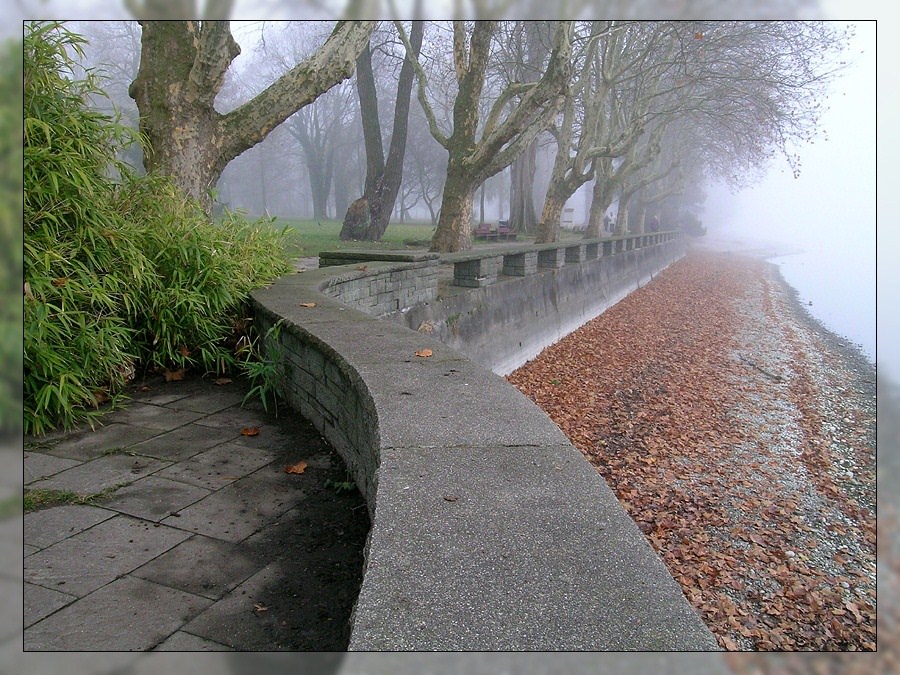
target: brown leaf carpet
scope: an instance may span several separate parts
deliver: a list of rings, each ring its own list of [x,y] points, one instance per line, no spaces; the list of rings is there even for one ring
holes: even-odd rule
[[[544,409],[603,476],[671,572],[695,608],[726,650],[872,650],[876,649],[875,524],[875,368],[808,317],[771,263],[735,254],[694,250],[635,292],[510,375],[507,379]]]

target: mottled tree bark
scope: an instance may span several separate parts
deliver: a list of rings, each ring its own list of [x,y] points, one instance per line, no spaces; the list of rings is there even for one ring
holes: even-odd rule
[[[530,233],[535,231],[537,223],[537,217],[534,202],[534,179],[536,171],[536,156],[537,148],[536,143],[532,143],[514,161],[511,166],[510,217],[510,224],[517,232]]]
[[[334,85],[351,75],[358,55],[374,27],[374,22],[339,22],[322,47],[308,59],[296,66],[247,103],[224,115],[215,110],[214,103],[232,61],[241,52],[226,21],[141,21],[142,31],[141,64],[128,92],[136,102],[140,115],[140,130],[148,142],[144,158],[146,171],[170,176],[187,195],[200,201],[210,213],[212,208],[211,192],[228,162],[265,138],[272,129]]]
[[[445,184],[441,208],[437,228],[431,242],[431,250],[444,252],[471,249],[472,241],[471,227],[475,186],[466,178],[464,173],[460,171],[452,171],[448,166],[448,176]]]

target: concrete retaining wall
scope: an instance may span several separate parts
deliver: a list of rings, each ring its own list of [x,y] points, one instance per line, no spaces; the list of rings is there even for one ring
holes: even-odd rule
[[[662,563],[603,480],[544,413],[506,381],[432,334],[404,328],[398,317],[409,313],[395,310],[392,322],[358,310],[338,298],[359,295],[348,302],[386,308],[382,301],[370,305],[353,289],[397,274],[403,264],[421,264],[428,275],[437,267],[437,291],[448,287],[446,268],[424,261],[365,263],[366,269],[324,268],[288,276],[253,294],[260,328],[279,326],[268,335],[269,356],[281,367],[285,394],[295,409],[314,423],[344,457],[368,503],[372,523],[366,551],[366,569],[353,619],[350,648],[354,650],[675,650],[716,649],[716,643]],[[539,282],[548,297],[533,308],[551,308],[568,322],[577,304],[575,286],[551,293],[552,279],[570,279],[557,274]],[[480,345],[497,329],[473,317],[467,320]],[[497,310],[492,325],[513,326],[525,320]],[[619,265],[652,266],[647,257],[604,266],[607,279]],[[503,279],[485,301],[502,298],[499,286],[518,282]]]
[[[430,330],[443,342],[457,349],[475,361],[501,375],[506,375],[536,356],[546,347],[567,335],[649,281],[663,269],[684,254],[684,242],[677,240],[663,244],[643,247],[584,261],[565,263],[558,267],[539,268],[518,278],[477,288],[442,288],[434,300],[390,313],[386,316],[414,330]],[[579,260],[586,246],[568,254],[571,260]]]

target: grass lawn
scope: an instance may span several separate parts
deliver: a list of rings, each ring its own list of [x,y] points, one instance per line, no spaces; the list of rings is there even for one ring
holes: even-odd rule
[[[357,241],[342,241],[339,236],[342,222],[331,220],[302,220],[278,217],[271,226],[278,229],[289,227],[289,232],[286,239],[286,250],[291,258],[309,257],[318,256],[321,251],[331,251],[361,249],[374,250],[428,250],[434,229],[430,224],[421,222],[405,223],[390,223],[381,242]],[[582,233],[561,229],[560,236],[562,240],[581,238]],[[519,243],[533,242],[534,236],[520,234],[518,238]],[[473,241],[473,246],[487,245],[488,242]]]
[[[277,218],[271,226],[280,229],[287,226],[290,230],[286,239],[286,247],[290,257],[301,257],[318,256],[321,251],[333,251],[351,249],[394,250],[427,250],[434,230],[431,225],[419,222],[406,224],[392,223],[388,226],[384,236],[380,242],[359,241],[342,241],[339,236],[341,225],[341,221],[323,220],[300,220],[285,218]]]

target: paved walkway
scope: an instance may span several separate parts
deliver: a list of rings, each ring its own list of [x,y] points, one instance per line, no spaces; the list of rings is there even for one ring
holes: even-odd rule
[[[81,495],[103,495],[88,503],[67,503],[32,511],[24,515],[24,650],[345,650],[349,615],[359,587],[368,517],[360,493],[345,486],[348,479],[341,460],[309,424],[289,411],[276,419],[257,404],[241,405],[248,386],[238,382],[216,385],[212,381],[194,378],[169,384],[159,379],[135,388],[132,404],[104,418],[102,427],[26,439],[24,465],[25,490],[67,491]],[[303,473],[288,473],[285,468],[305,461]]]

